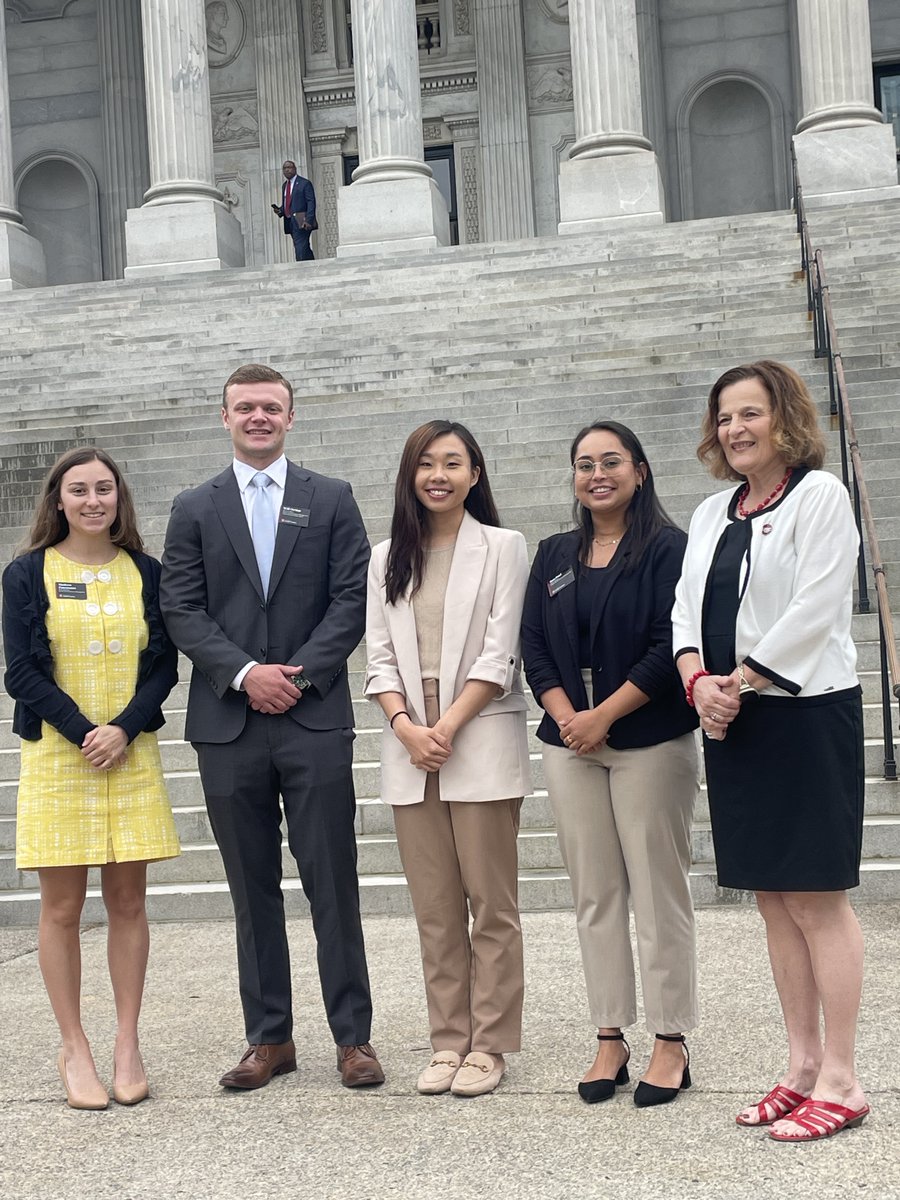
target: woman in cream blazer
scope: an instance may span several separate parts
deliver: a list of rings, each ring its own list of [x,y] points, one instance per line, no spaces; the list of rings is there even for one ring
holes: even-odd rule
[[[467,429],[456,423],[432,420],[408,438],[398,471],[391,540],[375,547],[369,571],[366,694],[379,701],[385,717],[382,751],[382,799],[392,805],[401,859],[406,874],[418,926],[434,1055],[418,1080],[419,1092],[473,1095],[493,1090],[505,1071],[503,1054],[519,1050],[524,987],[521,935],[517,906],[517,836],[521,803],[531,786],[519,649],[519,628],[528,570],[524,537],[500,527],[479,447]]]

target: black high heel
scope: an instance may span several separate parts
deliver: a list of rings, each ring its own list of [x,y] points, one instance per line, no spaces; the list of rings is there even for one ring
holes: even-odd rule
[[[655,1034],[656,1039],[661,1041],[682,1043],[686,1059],[681,1082],[679,1087],[660,1087],[640,1080],[634,1093],[634,1104],[639,1107],[646,1107],[655,1106],[671,1102],[675,1099],[681,1090],[685,1090],[691,1087],[690,1064],[690,1054],[683,1034],[673,1035]]]
[[[587,1103],[592,1104],[609,1099],[614,1095],[616,1087],[626,1085],[629,1081],[629,1076],[627,1064],[630,1059],[630,1047],[622,1032],[613,1035],[597,1034],[597,1041],[619,1041],[623,1042],[627,1051],[626,1061],[619,1070],[615,1078],[603,1078],[595,1080],[578,1082],[578,1094]]]

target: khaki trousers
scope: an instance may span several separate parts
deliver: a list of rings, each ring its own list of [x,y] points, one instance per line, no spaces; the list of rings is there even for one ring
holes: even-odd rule
[[[522,939],[517,903],[517,839],[521,798],[480,802],[443,802],[440,797],[439,772],[427,774],[424,802],[392,807],[401,860],[408,882],[419,934],[433,1050],[453,1050],[463,1056],[471,1050],[500,1054],[520,1050],[524,981]],[[436,681],[425,680],[425,703],[427,724],[434,725],[440,715]]]
[[[651,1033],[678,1033],[695,1027],[698,1020],[694,915],[689,883],[691,821],[698,783],[698,760],[693,733],[655,746],[619,751],[604,747],[580,758],[566,748],[543,745],[545,779],[554,811],[561,852],[570,877],[591,1016],[596,1027],[629,1027],[637,1018],[634,969],[629,929],[629,894],[633,904],[646,1024]]]

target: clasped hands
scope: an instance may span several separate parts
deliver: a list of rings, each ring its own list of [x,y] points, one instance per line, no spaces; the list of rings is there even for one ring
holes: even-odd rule
[[[439,771],[449,758],[452,752],[452,742],[457,730],[442,717],[433,727],[417,725],[408,717],[395,722],[394,732],[410,756],[409,762],[418,769],[431,773]]]
[[[244,677],[241,685],[249,698],[250,707],[255,711],[270,715],[280,714],[289,710],[301,699],[303,694],[291,681],[292,676],[302,673],[304,667],[279,664],[257,664],[250,668]]]
[[[736,673],[727,676],[713,675],[702,676],[695,681],[693,688],[693,699],[703,733],[713,740],[725,740],[728,726],[740,712],[740,681]]]
[[[126,732],[120,726],[107,724],[93,728],[86,734],[80,749],[84,757],[91,766],[99,770],[108,770],[124,764],[127,754],[128,738]]]
[[[599,707],[576,712],[558,722],[560,735],[567,748],[573,750],[579,757],[598,749],[606,743],[611,722]]]

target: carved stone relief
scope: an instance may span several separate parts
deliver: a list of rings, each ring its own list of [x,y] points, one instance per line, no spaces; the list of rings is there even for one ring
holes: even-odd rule
[[[311,0],[310,10],[311,53],[315,54],[326,53],[328,49],[327,26],[324,0]]]
[[[569,18],[568,0],[540,0],[541,6],[546,15],[551,21],[561,24],[568,24]]]
[[[234,62],[243,48],[247,27],[246,16],[239,0],[209,0],[205,7],[206,30],[209,67],[213,69],[225,67]]]
[[[5,0],[5,8],[23,23],[62,18],[74,0]]]
[[[248,93],[219,96],[212,100],[212,132],[214,145],[218,149],[227,148],[236,149],[251,147],[259,145],[259,131],[258,104],[255,94]]]
[[[454,28],[456,33],[462,35],[468,35],[472,32],[471,25],[470,0],[454,0]]]
[[[438,122],[427,122],[423,123],[423,140],[426,142],[436,142],[442,140],[443,128],[442,124],[439,120]]]
[[[324,232],[324,256],[331,258],[336,256],[339,232],[337,218],[336,181],[336,169],[330,169],[325,171],[321,195],[321,203],[327,216],[324,225],[324,231],[320,229],[319,238],[322,239]]]
[[[462,150],[463,198],[463,211],[467,243],[474,243],[480,241],[478,195],[479,191],[478,179],[479,153],[477,146],[466,146]]]
[[[572,104],[573,92],[572,69],[567,63],[530,64],[528,71],[528,89],[531,106],[535,108],[548,109],[568,107]]]

